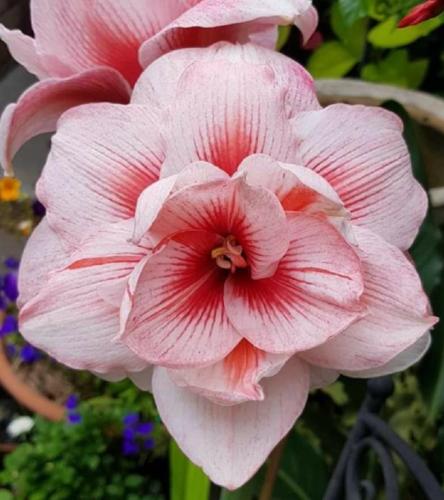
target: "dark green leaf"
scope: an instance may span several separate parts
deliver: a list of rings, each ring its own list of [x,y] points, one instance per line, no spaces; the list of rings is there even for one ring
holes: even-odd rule
[[[365,48],[367,31],[367,19],[356,20],[353,24],[348,24],[338,4],[334,4],[332,10],[331,19],[332,29],[343,45],[357,60],[360,60],[363,54]]]
[[[369,9],[369,0],[339,0],[338,3],[345,21],[348,25],[352,25],[354,23],[358,20],[363,18],[367,16]]]

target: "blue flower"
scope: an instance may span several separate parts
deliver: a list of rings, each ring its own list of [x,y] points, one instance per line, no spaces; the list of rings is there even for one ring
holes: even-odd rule
[[[0,338],[2,338],[12,333],[14,333],[18,331],[18,326],[17,319],[12,315],[7,315],[4,319],[2,325],[0,329]]]
[[[73,410],[76,409],[79,403],[79,399],[78,398],[75,394],[71,394],[67,399],[65,403],[65,408],[69,410]]]
[[[25,344],[27,345],[23,346],[20,352],[20,356],[23,361],[30,364],[40,359],[41,355],[39,351],[35,348],[29,344]]]
[[[140,452],[140,447],[138,444],[131,440],[124,440],[123,443],[122,447],[122,451],[123,455],[127,456],[136,455]]]
[[[127,414],[123,419],[123,422],[125,426],[130,426],[139,422],[139,414],[137,413],[129,413],[131,414]]]
[[[1,293],[2,286],[0,282],[0,311],[2,311],[6,310],[7,305],[4,297],[2,291]]]
[[[17,270],[19,267],[19,260],[13,257],[7,257],[9,258],[5,259],[4,264],[7,268],[13,270]]]
[[[144,422],[139,424],[138,424],[135,429],[138,434],[144,435],[151,434],[154,428],[154,426],[152,422]]]
[[[69,412],[67,415],[67,420],[69,424],[74,425],[81,423],[82,419],[82,417],[79,413],[75,412]]]
[[[16,273],[8,273],[4,276],[3,285],[3,289],[6,296],[11,302],[15,302],[17,299],[19,294],[18,290],[17,281],[17,277]]]
[[[152,450],[155,446],[155,442],[153,438],[149,438],[145,440],[144,439],[143,445],[146,450]]]

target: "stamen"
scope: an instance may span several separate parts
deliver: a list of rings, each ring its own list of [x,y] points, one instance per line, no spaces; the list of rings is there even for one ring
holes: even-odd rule
[[[246,260],[242,255],[243,251],[242,246],[238,244],[234,236],[231,235],[225,238],[222,245],[212,250],[211,254],[212,258],[216,261],[216,265],[220,268],[230,270],[233,274],[237,268],[245,268],[249,266]]]

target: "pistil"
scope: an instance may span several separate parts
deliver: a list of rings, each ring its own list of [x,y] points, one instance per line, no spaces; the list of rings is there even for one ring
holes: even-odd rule
[[[216,261],[216,265],[220,268],[230,270],[233,274],[237,268],[245,268],[249,266],[246,260],[243,256],[243,250],[242,246],[238,244],[234,236],[231,235],[225,238],[222,245],[212,250],[211,254],[212,258]]]

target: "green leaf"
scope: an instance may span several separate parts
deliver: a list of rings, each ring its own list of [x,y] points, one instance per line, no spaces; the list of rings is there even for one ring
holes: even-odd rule
[[[9,491],[4,489],[1,489],[0,492],[0,500],[13,500],[14,498],[13,494]]]
[[[339,5],[337,3],[333,5],[331,16],[331,22],[333,31],[340,40],[342,44],[357,60],[361,59],[365,49],[367,30],[367,19],[362,19],[358,20],[351,24],[347,23],[346,19],[343,15]]]
[[[279,51],[283,48],[288,41],[291,31],[291,26],[279,26],[278,33],[278,38],[276,46],[276,50]]]
[[[397,28],[398,18],[396,17],[392,17],[380,23],[369,32],[368,39],[375,47],[384,48],[398,48],[409,44],[422,37],[426,36],[444,23],[444,16],[440,16],[417,25],[404,28]]]
[[[345,76],[355,65],[358,61],[339,41],[331,41],[323,44],[312,54],[308,62],[308,71],[316,78],[339,78]]]
[[[418,88],[425,78],[430,62],[426,59],[422,59],[410,62],[407,50],[401,49],[390,52],[386,58],[374,64],[368,64],[364,66],[361,72],[361,77],[365,80],[380,83],[384,83],[398,86],[406,88]]]
[[[208,500],[211,484],[208,478],[201,469],[196,466],[185,456],[177,445],[174,440],[170,441],[170,492],[171,500]]]
[[[275,488],[273,492],[273,500],[286,500],[290,499],[301,500],[321,500],[325,491],[328,481],[328,468],[322,455],[307,439],[294,430],[290,435],[285,448],[278,475]]]
[[[369,0],[339,0],[338,4],[346,24],[351,25],[358,20],[363,18],[367,16],[369,11]]]

